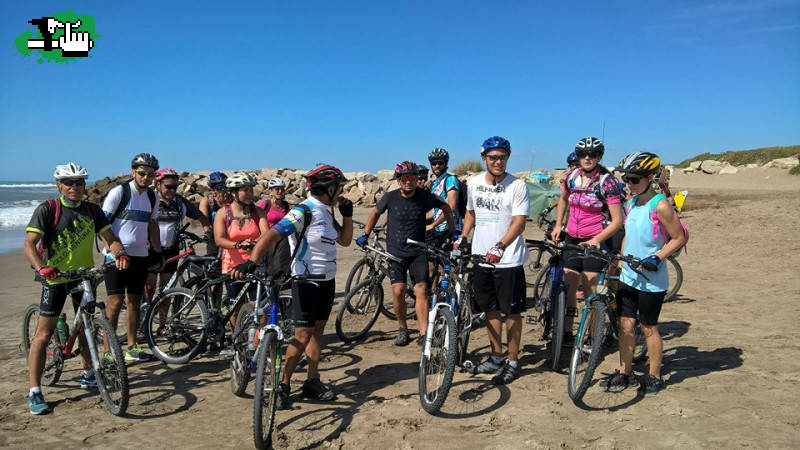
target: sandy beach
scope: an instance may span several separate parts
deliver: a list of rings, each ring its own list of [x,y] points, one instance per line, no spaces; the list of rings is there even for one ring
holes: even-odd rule
[[[339,394],[337,401],[323,405],[299,399],[304,373],[294,375],[292,411],[277,411],[276,448],[308,447],[417,449],[466,448],[796,448],[800,446],[800,410],[795,403],[800,394],[800,333],[795,325],[800,314],[800,179],[784,170],[756,168],[731,175],[673,174],[672,187],[690,190],[684,217],[691,234],[688,250],[680,259],[685,279],[677,300],[664,305],[660,328],[665,340],[663,373],[668,388],[654,397],[640,398],[632,392],[587,395],[590,410],[576,408],[566,393],[566,374],[549,370],[545,343],[538,340],[539,327],[523,326],[522,376],[508,386],[492,387],[488,377],[456,373],[453,387],[439,417],[423,412],[417,395],[418,346],[394,347],[396,324],[381,316],[366,341],[344,346],[335,335],[331,315],[320,374]],[[43,390],[54,412],[45,416],[30,416],[25,399],[28,391],[26,357],[20,351],[22,312],[38,299],[40,290],[21,252],[0,255],[0,302],[4,310],[0,323],[0,447],[29,448],[50,445],[66,448],[165,448],[252,447],[252,382],[244,399],[230,393],[228,362],[206,354],[183,366],[168,366],[158,361],[129,366],[131,394],[127,417],[110,416],[96,392],[78,388],[79,360],[68,360],[60,382]],[[362,253],[354,246],[340,249],[337,291],[341,294],[348,271]],[[489,349],[485,330],[481,329],[472,334],[472,360],[482,359]],[[597,372],[611,372],[618,362],[616,353],[607,356]],[[543,233],[530,221],[525,236],[538,239]],[[355,217],[364,219],[369,210],[359,209]]]

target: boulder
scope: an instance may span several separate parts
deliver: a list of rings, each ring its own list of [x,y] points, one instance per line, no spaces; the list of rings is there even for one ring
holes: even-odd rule
[[[738,168],[734,166],[727,166],[723,167],[719,170],[718,174],[735,174],[738,172]]]
[[[764,167],[767,167],[783,169],[790,169],[799,165],[800,165],[800,161],[795,157],[789,157],[785,158],[781,158],[775,159],[766,164]]]
[[[703,161],[694,161],[689,164],[689,167],[695,170],[700,170],[700,165],[701,165]]]
[[[714,160],[703,160],[699,166],[701,171],[707,174],[716,174],[721,170],[723,166],[721,162]]]
[[[686,167],[681,169],[683,173],[692,173],[696,172],[696,169],[691,167]]]
[[[746,166],[744,166],[748,169],[757,168],[759,167],[759,164],[753,163],[749,163],[751,164],[746,164]]]
[[[381,181],[390,180],[394,178],[394,170],[382,169],[377,171],[376,178]]]

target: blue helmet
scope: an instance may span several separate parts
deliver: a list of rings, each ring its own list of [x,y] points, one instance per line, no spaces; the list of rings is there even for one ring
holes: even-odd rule
[[[223,188],[228,177],[223,172],[216,171],[209,174],[208,179],[208,183],[209,187],[213,188],[222,184]]]
[[[511,151],[511,147],[509,141],[502,137],[494,136],[489,138],[484,141],[481,147],[481,156],[484,156],[489,150],[496,149],[501,149],[506,151],[510,155]]]
[[[579,163],[579,159],[574,151],[572,152],[571,152],[567,158],[567,165],[570,166]]]

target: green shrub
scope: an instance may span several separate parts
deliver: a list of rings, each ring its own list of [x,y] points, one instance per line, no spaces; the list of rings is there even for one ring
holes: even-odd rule
[[[790,169],[789,173],[793,175],[800,175],[800,165],[796,166],[791,169]]]
[[[722,153],[714,154],[707,152],[693,157],[679,163],[676,167],[688,167],[691,162],[711,159],[721,161],[728,161],[731,165],[738,166],[753,163],[764,164],[774,159],[783,158],[791,156],[800,153],[800,146],[784,146],[768,147],[749,150],[727,151]]]
[[[469,160],[460,163],[453,167],[451,171],[454,175],[462,176],[470,172],[479,172],[483,170],[481,162],[478,160]]]

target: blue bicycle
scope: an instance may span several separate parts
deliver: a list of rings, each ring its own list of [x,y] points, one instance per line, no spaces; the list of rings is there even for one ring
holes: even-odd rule
[[[560,245],[546,240],[538,240],[526,239],[526,244],[530,250],[539,250],[537,262],[544,250],[551,254],[549,261],[539,273],[533,285],[534,308],[539,311],[538,318],[534,319],[543,327],[542,340],[550,341],[551,361],[551,369],[557,371],[561,368],[560,359],[567,313],[566,296],[568,286],[564,280],[564,269],[562,253],[565,244]]]

